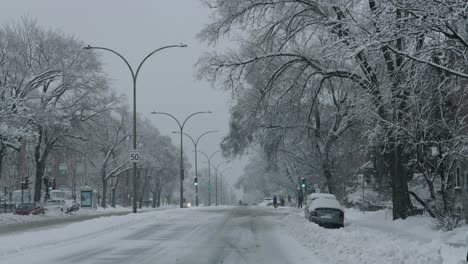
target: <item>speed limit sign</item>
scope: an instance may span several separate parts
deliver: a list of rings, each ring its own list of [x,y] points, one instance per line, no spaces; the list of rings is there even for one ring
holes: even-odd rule
[[[141,155],[140,156],[140,151],[136,150],[131,150],[130,153],[129,157],[129,161],[132,162],[136,163],[140,161]]]

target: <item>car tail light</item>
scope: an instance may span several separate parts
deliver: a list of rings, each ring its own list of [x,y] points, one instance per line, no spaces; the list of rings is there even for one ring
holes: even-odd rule
[[[318,216],[317,212],[313,211],[311,213],[312,218],[313,217],[318,217]]]
[[[339,217],[340,219],[344,220],[344,213],[342,212],[340,212]]]

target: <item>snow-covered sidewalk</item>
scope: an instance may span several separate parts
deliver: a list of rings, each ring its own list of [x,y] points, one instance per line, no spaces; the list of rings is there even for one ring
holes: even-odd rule
[[[61,245],[78,241],[85,241],[90,237],[95,237],[113,230],[118,230],[122,227],[126,227],[149,220],[153,221],[158,218],[165,219],[172,214],[180,213],[181,210],[175,209],[166,209],[168,210],[143,213],[139,214],[130,214],[123,216],[104,216],[96,219],[74,223],[54,229],[44,230],[4,236],[0,236],[0,256],[3,256],[37,248],[52,248],[57,245]]]
[[[106,208],[99,207],[96,209],[91,209],[81,208],[80,210],[70,213],[65,213],[58,211],[49,211],[42,215],[15,215],[11,213],[0,213],[0,227],[10,225],[23,224],[39,222],[46,222],[51,220],[62,219],[67,219],[76,218],[82,216],[103,216],[110,215],[118,213],[128,213],[132,212],[132,208],[118,206],[115,208],[110,207]],[[172,208],[175,206],[168,206],[170,207],[150,208],[146,208],[146,207],[137,210],[147,212],[145,211],[159,210],[168,208]]]
[[[304,218],[303,211],[295,208],[285,208],[289,213],[285,218],[283,223],[288,232],[304,245],[309,248],[318,256],[329,263],[364,264],[368,263],[411,264],[450,264],[463,263],[467,253],[464,239],[468,231],[468,227],[462,227],[450,232],[444,232],[432,229],[431,219],[426,217],[412,217],[406,220],[391,221],[391,215],[385,216],[385,211],[363,213],[354,209],[347,210],[345,214],[345,229],[326,229],[310,222]]]

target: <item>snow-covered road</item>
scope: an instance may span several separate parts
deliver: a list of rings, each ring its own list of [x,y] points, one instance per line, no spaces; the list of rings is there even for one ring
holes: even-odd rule
[[[322,263],[282,228],[281,221],[285,216],[286,212],[277,211],[255,207],[246,208],[240,207],[220,208],[174,209],[132,215],[105,217],[86,221],[52,229],[0,237],[0,263],[150,263],[184,263],[197,264],[221,263],[225,264],[234,263]]]

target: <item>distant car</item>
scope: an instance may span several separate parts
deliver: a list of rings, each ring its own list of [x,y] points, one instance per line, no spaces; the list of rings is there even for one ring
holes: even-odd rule
[[[191,208],[191,206],[192,206],[190,202],[183,202],[183,208]]]
[[[44,204],[44,208],[47,210],[52,211],[56,211],[67,212],[68,210],[68,208],[64,199],[57,198],[55,199],[51,199],[47,200]]]
[[[14,214],[21,215],[28,215],[33,214],[31,215],[45,214],[45,208],[39,203],[23,203],[18,205],[14,212]]]
[[[321,226],[328,227],[344,227],[344,211],[342,207],[339,202],[335,199],[325,198],[316,198],[311,201],[307,206],[307,213],[308,211],[307,217],[309,221],[316,223]]]

